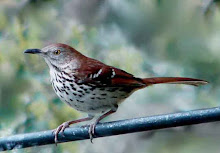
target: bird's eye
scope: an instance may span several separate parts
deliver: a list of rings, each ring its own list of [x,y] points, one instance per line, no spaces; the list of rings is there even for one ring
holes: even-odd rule
[[[55,56],[56,55],[58,55],[62,52],[59,50],[58,50],[54,51]]]

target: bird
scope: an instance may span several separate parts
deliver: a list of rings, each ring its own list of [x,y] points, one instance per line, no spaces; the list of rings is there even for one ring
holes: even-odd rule
[[[69,106],[81,112],[89,114],[87,117],[74,120],[67,121],[58,126],[54,131],[54,140],[56,145],[58,142],[58,135],[61,133],[72,124],[91,120],[95,117],[97,117],[96,122],[91,123],[88,132],[91,141],[91,143],[95,134],[95,127],[101,120],[117,111],[119,105],[134,92],[149,86],[157,84],[183,84],[196,86],[208,84],[208,82],[204,80],[184,77],[163,77],[141,78],[135,76],[125,71],[115,67],[107,65],[95,59],[93,59],[84,55],[72,47],[68,45],[60,43],[55,43],[40,49],[28,49],[24,51],[24,53],[35,54],[39,55],[44,58],[45,61],[49,67],[50,79],[53,88],[58,97]]]

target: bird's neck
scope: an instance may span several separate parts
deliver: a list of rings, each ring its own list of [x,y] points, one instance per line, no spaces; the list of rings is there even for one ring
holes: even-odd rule
[[[52,66],[50,66],[50,75],[52,76],[56,74],[62,74],[60,73],[70,74],[74,74],[75,72],[75,67],[71,67],[73,66],[68,64],[66,65],[61,66],[63,67],[58,67],[54,65]]]
[[[54,80],[58,81],[56,80],[60,79],[58,80],[67,79],[73,79],[75,75],[75,71],[69,68],[71,67],[67,66],[64,68],[50,68],[50,73],[51,81]]]
[[[50,71],[50,73],[55,73],[53,72],[60,73],[62,72],[67,73],[74,73],[76,69],[78,69],[80,65],[78,61],[77,60],[73,60],[69,62],[64,64],[52,63],[49,61],[45,60],[49,67]]]

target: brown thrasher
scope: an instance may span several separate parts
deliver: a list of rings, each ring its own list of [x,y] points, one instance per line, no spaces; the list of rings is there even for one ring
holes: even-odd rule
[[[85,56],[80,53],[73,48],[65,44],[56,43],[58,44],[53,44],[43,48],[44,49],[27,49],[24,53],[38,54],[44,58],[50,69],[51,82],[54,90],[58,96],[61,100],[77,110],[83,112],[88,113],[88,117],[76,120],[69,121],[65,122],[59,126],[55,130],[55,142],[57,145],[58,139],[58,134],[63,131],[72,124],[90,120],[93,119],[96,114],[99,114],[99,118],[92,124],[90,125],[89,132],[91,142],[95,132],[95,127],[98,122],[107,116],[117,111],[118,105],[122,102],[135,91],[146,87],[155,84],[165,83],[176,84],[185,84],[197,86],[206,84],[207,82],[203,80],[191,78],[173,77],[166,77],[144,78],[138,78],[124,71],[114,67],[106,65],[103,63],[94,59]]]

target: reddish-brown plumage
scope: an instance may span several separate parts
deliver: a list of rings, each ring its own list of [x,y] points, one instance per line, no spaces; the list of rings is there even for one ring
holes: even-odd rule
[[[117,68],[110,66],[107,65],[99,61],[85,56],[70,46],[60,43],[55,43],[57,44],[52,44],[52,46],[60,47],[70,51],[74,53],[74,58],[75,58],[79,61],[79,65],[80,65],[78,69],[76,69],[76,75],[78,79],[87,83],[91,82],[100,81],[106,82],[106,80],[111,83],[107,85],[116,86],[121,86],[119,85],[128,86],[137,86],[137,88],[141,87],[145,87],[149,85],[164,83],[180,83],[192,85],[198,86],[197,85],[208,83],[206,81],[198,79],[191,78],[177,77],[165,77],[145,78],[143,79],[134,77],[133,75],[126,72]],[[102,71],[98,77],[94,79],[89,79],[88,75],[97,73],[101,68],[103,70]],[[113,78],[109,77],[112,73],[112,69],[114,69],[115,75]]]
[[[135,91],[139,89],[144,88],[151,85],[158,84],[168,83],[193,85],[196,86],[206,84],[207,82],[203,80],[191,78],[173,77],[140,78],[138,78],[124,71],[119,69],[112,66],[109,66],[99,61],[85,56],[73,48],[65,44],[57,43],[46,47],[40,50],[38,49],[30,49],[25,51],[25,53],[40,54],[45,60],[50,68],[50,72],[52,85],[56,93],[60,98],[60,99],[66,103],[70,106],[80,111],[88,113],[90,116],[86,118],[81,119],[74,121],[69,121],[62,124],[56,129],[55,134],[55,142],[57,142],[57,137],[59,132],[62,132],[71,124],[88,120],[92,119],[96,113],[100,113],[104,114],[98,118],[94,124],[91,124],[89,132],[91,140],[94,133],[95,127],[98,122],[105,117],[115,112],[116,112],[118,104],[131,95]]]

